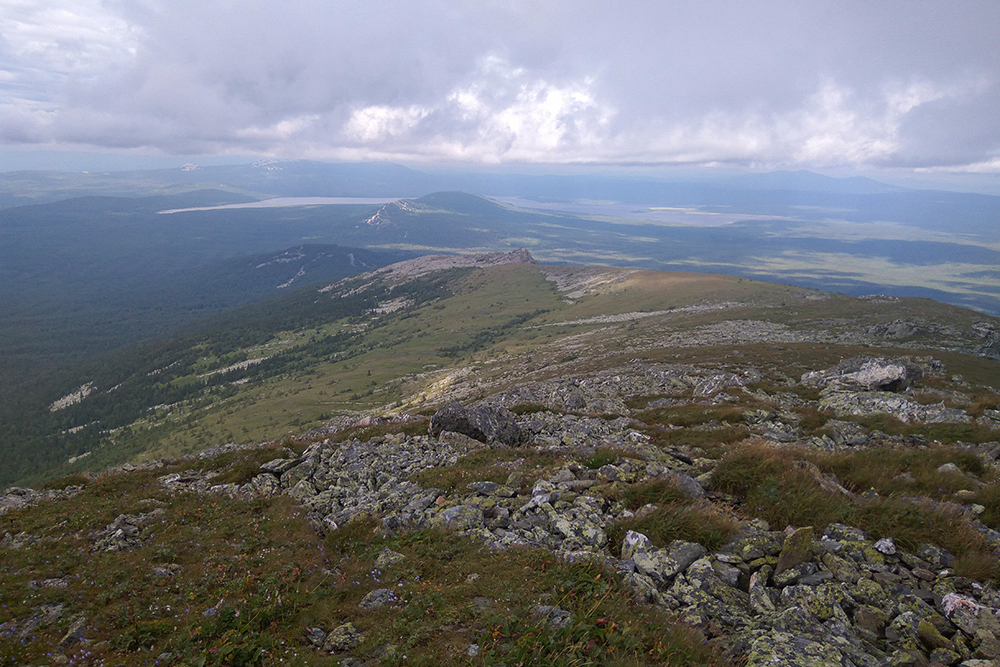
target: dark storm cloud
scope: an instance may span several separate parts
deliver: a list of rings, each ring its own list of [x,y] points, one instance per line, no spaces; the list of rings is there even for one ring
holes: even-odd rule
[[[260,152],[285,157],[358,159],[381,158],[483,162],[673,162],[822,166],[847,165],[1000,169],[1000,130],[994,118],[1000,95],[1000,9],[995,2],[630,2],[482,0],[475,2],[191,1],[9,0],[0,11],[0,142],[152,149],[183,154]]]

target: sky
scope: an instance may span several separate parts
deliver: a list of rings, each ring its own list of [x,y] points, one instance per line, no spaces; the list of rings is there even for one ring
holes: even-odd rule
[[[80,167],[120,159],[142,167],[196,159],[205,163],[247,160],[248,156],[332,161],[389,160],[406,164],[468,168],[582,165],[766,170],[809,169],[823,173],[1000,179],[1000,4],[995,0],[924,1],[782,0],[686,1],[498,0],[5,0],[0,5],[0,169]]]

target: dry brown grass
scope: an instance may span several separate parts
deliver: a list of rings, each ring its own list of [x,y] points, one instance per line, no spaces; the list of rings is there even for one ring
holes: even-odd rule
[[[930,467],[959,453],[945,448],[935,451],[907,452],[864,452],[856,454],[825,455],[805,450],[749,442],[731,449],[713,473],[711,488],[743,497],[742,511],[745,515],[764,519],[776,528],[811,525],[820,532],[831,522],[840,522],[861,528],[872,538],[891,537],[903,548],[911,551],[924,542],[939,545],[961,559],[971,571],[993,557],[991,545],[965,515],[893,495],[866,500],[859,497],[854,499],[824,490],[810,474],[793,463],[798,460],[810,460],[825,472],[841,471],[846,478],[853,473],[860,477],[847,482],[856,486],[858,479],[882,481],[895,474],[901,461]],[[947,476],[939,475],[938,483]]]
[[[665,547],[674,540],[682,540],[699,543],[709,550],[717,549],[727,542],[738,530],[738,521],[726,511],[709,502],[701,501],[691,504],[686,501],[664,504],[644,516],[624,520],[613,525],[608,530],[609,547],[614,555],[619,556],[625,533],[630,530],[644,534],[657,546]]]

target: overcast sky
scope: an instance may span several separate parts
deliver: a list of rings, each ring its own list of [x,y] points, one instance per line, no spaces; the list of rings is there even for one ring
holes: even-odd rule
[[[659,163],[781,169],[1000,173],[1000,1],[767,1],[411,0],[2,0],[0,7],[0,153],[50,155],[61,149],[131,155],[215,156],[249,155],[328,160],[369,160],[482,165]]]

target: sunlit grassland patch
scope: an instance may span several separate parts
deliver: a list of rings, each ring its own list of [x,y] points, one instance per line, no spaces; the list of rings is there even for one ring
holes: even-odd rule
[[[595,289],[594,293],[561,313],[563,319],[573,319],[646,310],[661,310],[705,303],[737,301],[763,298],[785,290],[784,286],[777,286],[728,276],[675,272],[632,271],[623,279],[611,281]],[[550,316],[547,321],[559,321]]]
[[[628,266],[651,262],[653,258],[647,255],[635,254],[629,252],[604,249],[572,249],[546,248],[542,246],[538,246],[533,253],[539,261],[555,263],[580,264],[599,264],[606,263],[616,266]]]
[[[318,427],[334,416],[387,409],[416,412],[434,405],[448,388],[447,376],[468,367],[479,383],[520,381],[529,372],[533,380],[597,371],[637,359],[675,363],[753,365],[795,379],[805,371],[828,367],[847,357],[872,353],[871,348],[795,343],[656,348],[656,341],[677,332],[736,319],[779,323],[795,329],[837,332],[839,327],[924,317],[966,330],[978,317],[974,313],[924,300],[907,299],[885,303],[814,293],[803,289],[725,276],[607,269],[606,279],[573,304],[565,303],[553,282],[534,266],[515,265],[468,271],[453,278],[447,296],[387,315],[348,318],[275,333],[266,342],[218,357],[204,354],[193,372],[177,380],[195,384],[200,374],[227,367],[239,359],[296,354],[302,359],[286,369],[238,379],[198,396],[143,415],[128,428],[109,434],[106,449],[119,451],[132,460],[189,454],[222,442],[255,442],[278,439]],[[949,373],[963,374],[970,385],[995,382],[1000,375],[1000,362],[935,350],[920,350],[915,339],[898,348],[879,348],[879,355],[930,355],[945,361]],[[664,310],[666,314],[632,322],[549,327],[541,325],[618,313],[644,313]],[[673,434],[673,445],[706,446],[710,438],[702,431]],[[328,337],[346,333],[350,339],[331,347],[330,354],[304,354]],[[741,304],[714,311],[680,313],[679,308],[722,303]],[[716,433],[726,443],[746,435],[746,427],[731,422],[730,433]],[[603,269],[561,267],[553,271],[597,276]],[[115,463],[98,450],[84,465]],[[973,436],[942,432],[947,439]],[[818,434],[823,425],[817,424],[808,433]],[[996,407],[982,402],[977,411]]]

